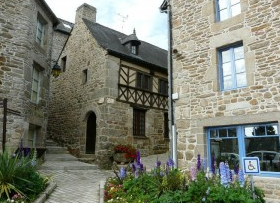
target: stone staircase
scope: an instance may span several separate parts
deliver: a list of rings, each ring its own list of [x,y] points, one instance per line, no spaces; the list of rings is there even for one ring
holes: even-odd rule
[[[67,149],[67,148],[59,146],[53,141],[51,140],[47,140],[46,143],[46,148],[47,148],[44,160],[44,163],[40,166],[40,170],[94,170],[99,169],[97,165],[85,163],[81,161],[77,158],[69,153]]]

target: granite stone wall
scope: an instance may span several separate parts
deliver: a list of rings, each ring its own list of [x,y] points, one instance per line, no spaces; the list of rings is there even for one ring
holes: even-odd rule
[[[52,38],[52,31],[53,23],[50,19],[49,15],[38,1],[32,0],[7,1],[1,0],[0,5],[1,12],[0,13],[0,100],[8,98],[8,108],[16,110],[21,112],[21,116],[15,116],[8,113],[7,134],[7,145],[12,148],[16,148],[21,137],[24,141],[28,133],[29,124],[34,124],[40,128],[40,137],[38,137],[38,145],[42,145],[46,133],[46,129],[48,112],[49,83],[50,75],[50,65]],[[30,102],[31,94],[30,95],[31,88],[32,70],[35,63],[39,65],[42,69],[42,74],[40,88],[39,102],[36,104]],[[38,46],[35,40],[37,16],[39,12],[47,24],[44,35],[44,41],[42,46]],[[2,133],[2,121],[0,127]],[[0,117],[3,117],[1,113]]]
[[[279,56],[280,28],[280,23],[279,12],[280,8],[279,1],[275,0],[268,1],[262,0],[241,0],[241,14],[224,21],[218,22],[215,17],[216,13],[214,1],[210,0],[193,0],[189,1],[179,0],[172,1],[173,17],[172,16],[174,44],[173,50],[176,50],[173,55],[174,71],[174,91],[179,93],[179,99],[175,103],[175,115],[177,127],[178,139],[178,155],[180,167],[189,167],[195,163],[197,153],[201,153],[203,157],[206,153],[206,128],[213,126],[234,125],[277,121],[279,124],[280,118],[280,103],[279,80],[280,76],[279,67],[280,60]],[[247,87],[232,90],[226,91],[220,91],[218,65],[218,58],[217,49],[224,46],[232,44],[238,42],[242,42],[244,46]],[[275,198],[280,198],[274,185],[271,190]]]

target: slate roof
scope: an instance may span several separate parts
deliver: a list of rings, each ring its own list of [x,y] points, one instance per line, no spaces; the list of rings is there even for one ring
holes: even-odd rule
[[[69,34],[70,34],[71,31],[74,26],[74,24],[70,22],[59,18],[58,21],[59,19],[59,23],[56,27],[56,30],[59,31]]]
[[[148,43],[140,40],[142,45],[139,45],[139,50],[138,55],[132,54],[128,46],[122,45],[122,41],[129,36],[117,31],[85,19],[82,19],[94,38],[96,39],[100,46],[107,50],[109,53],[124,57],[135,62],[143,63],[148,65],[153,66],[165,71],[167,70],[167,50],[158,47]]]

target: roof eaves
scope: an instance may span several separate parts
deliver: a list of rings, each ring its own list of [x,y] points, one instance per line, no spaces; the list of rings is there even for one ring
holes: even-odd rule
[[[122,58],[124,58],[129,61],[132,62],[136,63],[136,64],[148,66],[148,67],[154,69],[152,70],[156,70],[160,72],[165,72],[163,73],[167,72],[167,69],[165,67],[159,66],[155,64],[142,60],[139,56],[139,58],[134,57],[118,52],[114,50],[108,49],[106,49],[108,53],[108,54]]]

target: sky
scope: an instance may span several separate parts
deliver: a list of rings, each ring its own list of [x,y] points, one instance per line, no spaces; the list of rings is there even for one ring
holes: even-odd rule
[[[95,7],[97,10],[96,22],[100,24],[110,28],[124,33],[128,35],[133,33],[133,29],[135,28],[138,39],[152,44],[164,49],[167,49],[168,45],[167,34],[167,14],[160,12],[159,8],[163,1],[164,0],[45,0],[57,17],[74,23],[75,19],[75,13],[77,8],[84,3],[88,4]]]

